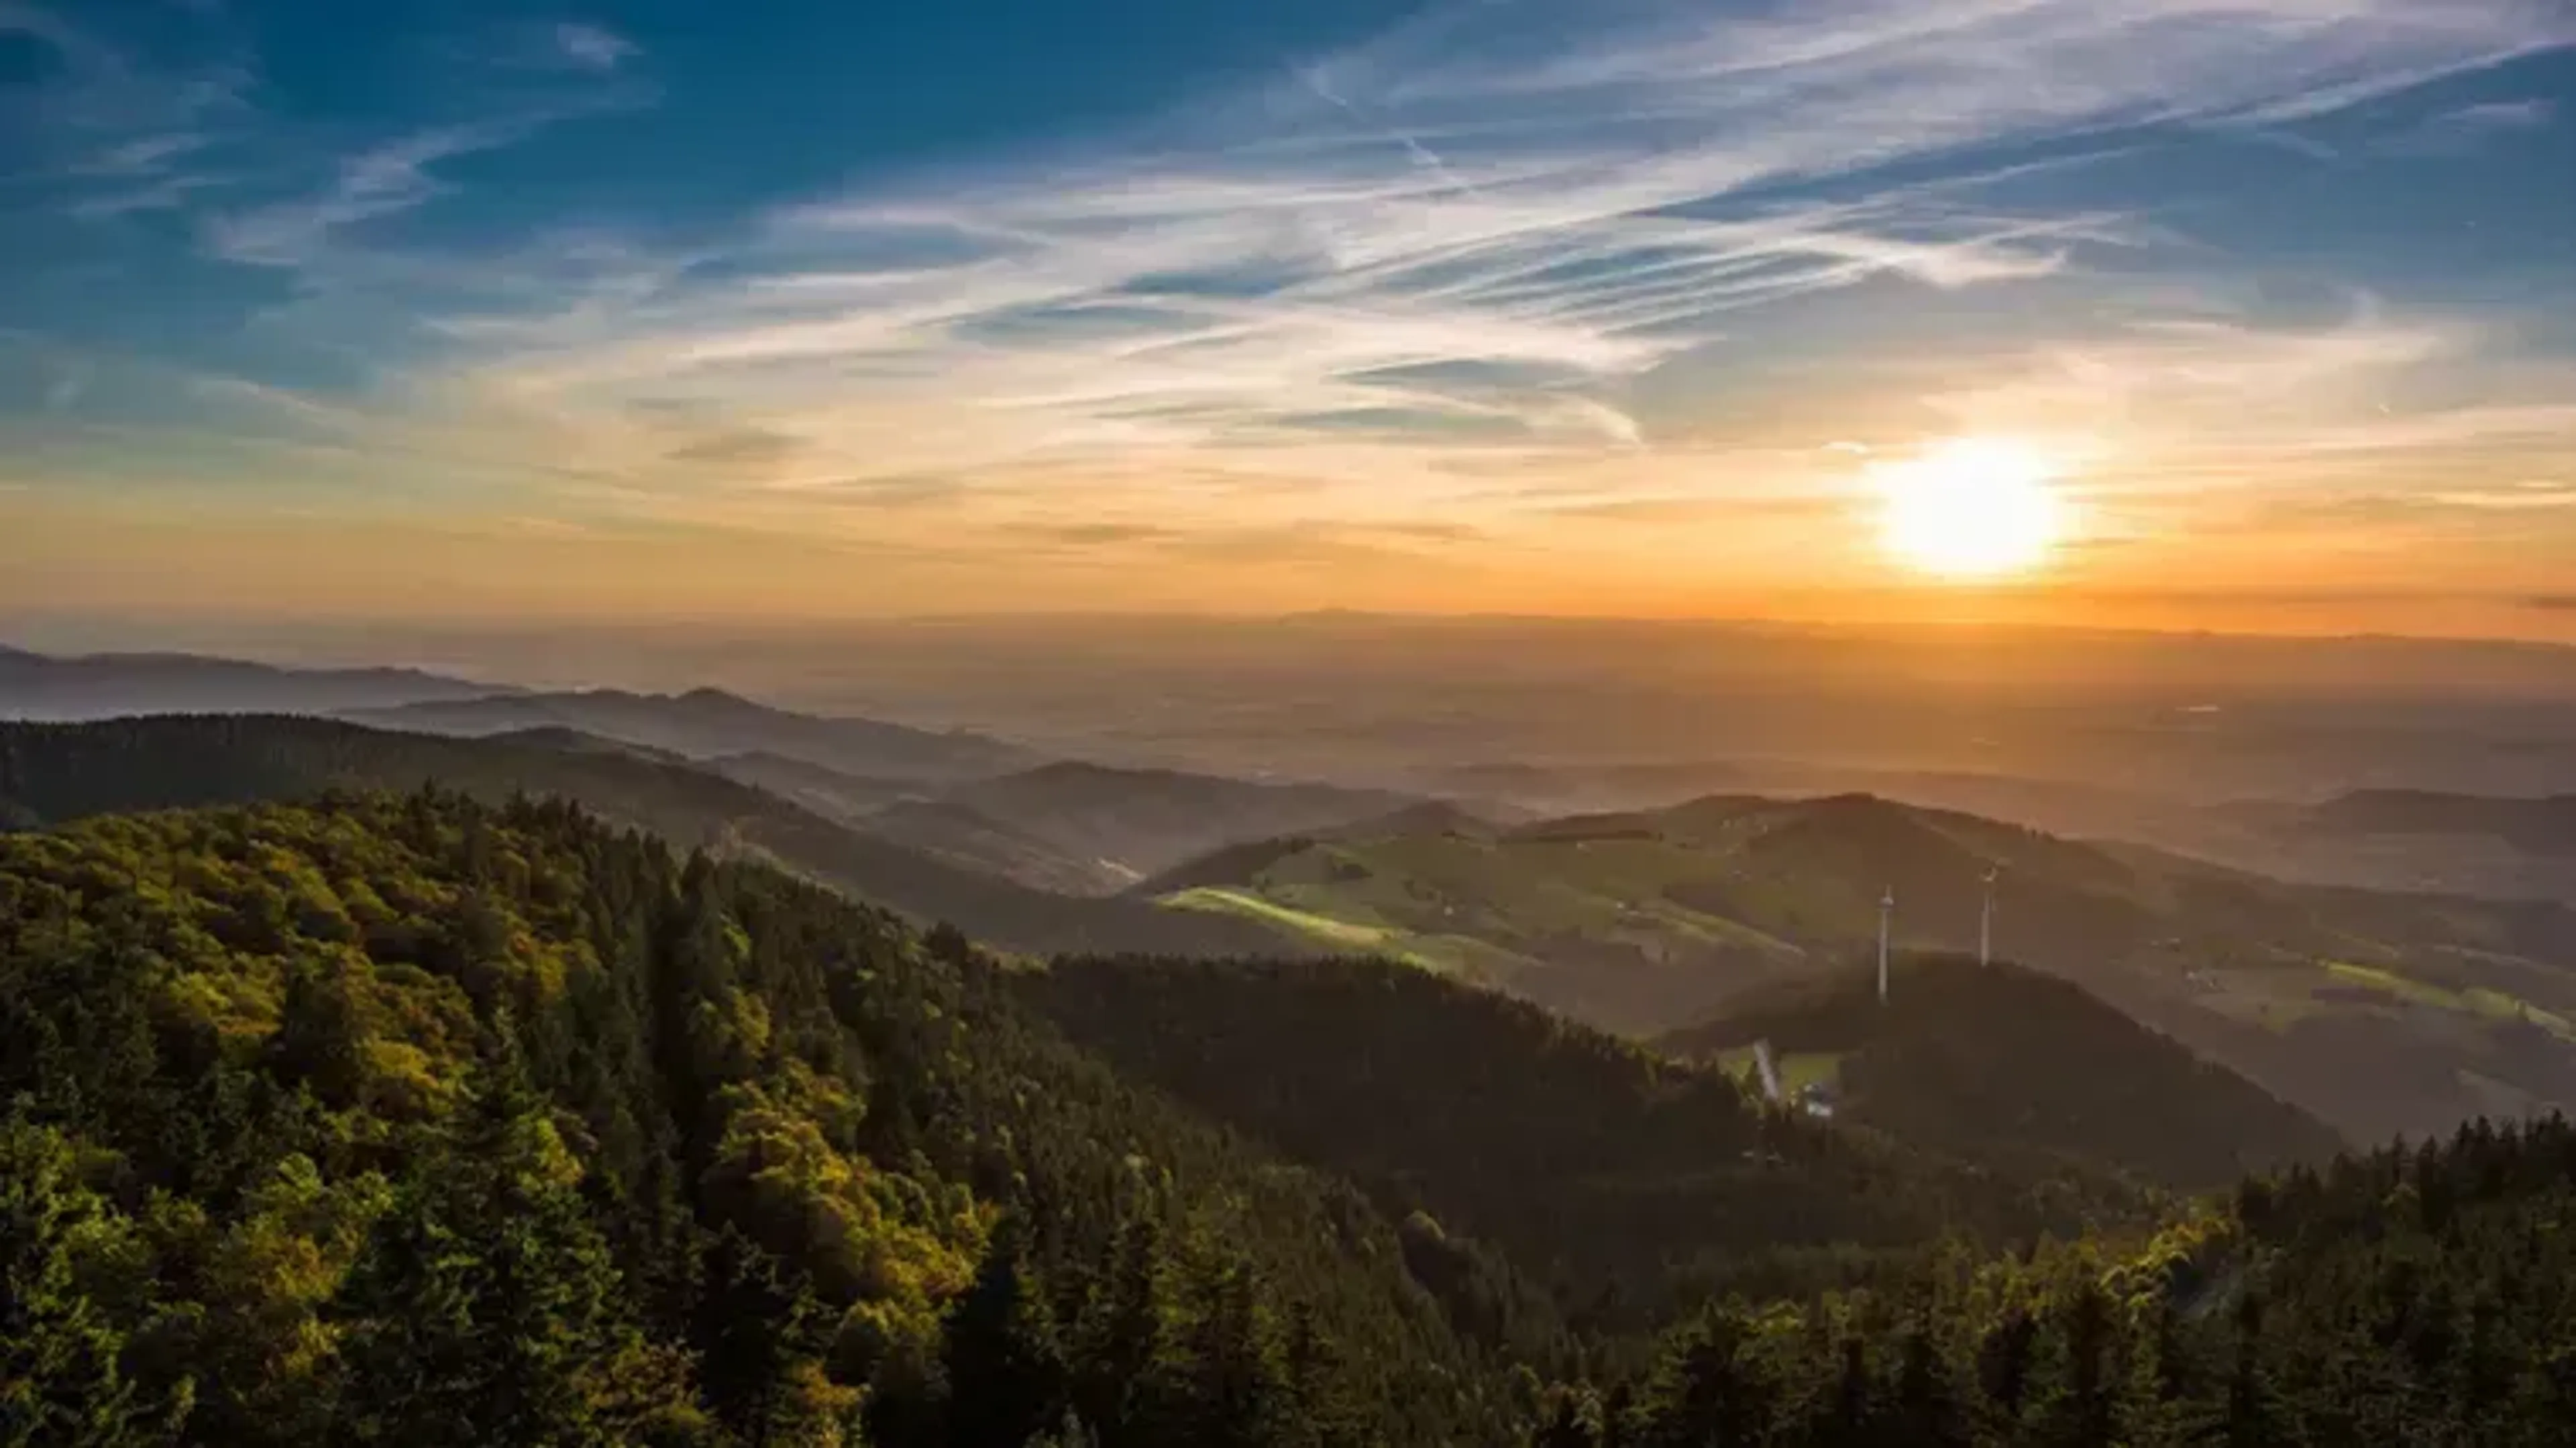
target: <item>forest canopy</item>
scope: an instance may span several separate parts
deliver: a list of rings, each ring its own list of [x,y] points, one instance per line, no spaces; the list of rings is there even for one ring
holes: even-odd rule
[[[555,801],[484,802],[430,790],[136,815],[0,836],[0,1443],[1413,1445],[2558,1443],[2576,1403],[2576,1131],[2554,1119],[2277,1170],[2195,1203],[2160,1197],[2063,1151],[1978,1158],[1919,1123],[1829,1124],[1756,1099],[1732,1075],[1662,1058],[1517,1003],[1382,962],[1006,961],[759,865],[684,853]],[[1781,1001],[1763,1029],[1842,1029],[1831,1000]]]
[[[439,793],[99,819],[55,834],[0,835],[0,1239],[7,1247],[0,1442],[1018,1442],[1060,1431],[1131,1443],[1298,1443],[1333,1423],[1385,1442],[1486,1441],[1509,1430],[1506,1387],[1405,1275],[1396,1234],[1346,1187],[1265,1159],[1097,1067],[995,994],[989,966],[777,872],[686,857],[550,802],[491,808]]]

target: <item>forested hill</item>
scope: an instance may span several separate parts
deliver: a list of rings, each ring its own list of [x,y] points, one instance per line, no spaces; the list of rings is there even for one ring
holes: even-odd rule
[[[0,724],[0,828],[21,828],[117,811],[307,798],[332,788],[409,790],[434,782],[497,804],[516,794],[565,797],[615,821],[645,828],[680,845],[762,857],[921,921],[969,921],[979,940],[1013,950],[1139,950],[1221,955],[1280,948],[1275,934],[1250,921],[1161,910],[1145,901],[1064,897],[958,866],[832,821],[762,790],[683,764],[656,760],[615,748],[568,747],[527,740],[451,738],[394,732],[317,719],[252,716],[160,716],[76,725]]]
[[[1100,1068],[995,991],[995,972],[952,939],[932,949],[892,919],[765,869],[685,858],[548,801],[492,810],[448,793],[98,819],[55,832],[0,836],[0,1440],[12,1443],[483,1444],[1261,1444],[1502,1442],[1513,1430],[1504,1387],[1406,1274],[1398,1235],[1349,1188],[1267,1158]]]
[[[2129,1445],[2133,1448],[2420,1445],[2442,1448],[2558,1448],[2576,1418],[2576,1240],[2576,1128],[2556,1117],[2515,1128],[2473,1124],[2450,1138],[2247,1186],[2229,1209],[2172,1230],[2137,1255],[2110,1255],[2091,1245],[1981,1263],[1961,1258],[1900,1286],[1801,1305],[1719,1303],[1673,1334],[1650,1373],[1559,1393],[1533,1448],[1760,1443],[1780,1448]]]
[[[1819,1086],[1840,1115],[1921,1145],[1983,1157],[2023,1156],[2033,1170],[2054,1159],[2125,1171],[2170,1188],[2200,1192],[2227,1187],[2249,1172],[2330,1158],[2344,1143],[2324,1124],[2141,1024],[2071,982],[2006,964],[1983,966],[1970,957],[1902,956],[1894,967],[1890,1003],[1879,1003],[1874,972],[1848,969],[1755,991],[1712,1020],[1660,1038],[1658,1048],[1683,1058],[1720,1060],[1739,1073],[1750,1072],[1754,1043],[1768,1041],[1790,1087]]]
[[[1412,1246],[1421,1254],[1462,1239],[1501,1253],[1527,1281],[1591,1327],[1626,1327],[1711,1290],[1800,1291],[1861,1275],[1955,1235],[1995,1245],[2144,1218],[2148,1205],[2104,1174],[2056,1161],[2043,1173],[2017,1175],[1760,1107],[1733,1078],[1670,1061],[1529,1004],[1399,965],[1373,961],[1210,962],[1069,958],[1013,978],[1014,989],[1118,1068],[1311,1164],[1356,1180],[1391,1214],[1418,1214]]]

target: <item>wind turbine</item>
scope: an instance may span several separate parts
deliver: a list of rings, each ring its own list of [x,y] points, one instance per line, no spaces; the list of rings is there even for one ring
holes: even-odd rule
[[[1980,966],[1991,964],[1991,951],[1995,888],[1998,877],[1998,867],[1991,863],[1983,876],[1983,897],[1981,910],[1979,956]]]
[[[1889,997],[1889,951],[1892,917],[1896,902],[1891,884],[1886,889],[1881,900],[1878,945],[1878,994],[1880,1005],[1886,1005]]]

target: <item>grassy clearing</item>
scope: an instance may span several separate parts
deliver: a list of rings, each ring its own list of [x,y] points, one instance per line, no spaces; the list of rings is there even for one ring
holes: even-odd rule
[[[1403,957],[1441,972],[1492,984],[1508,984],[1520,975],[1543,968],[1541,962],[1481,940],[1459,935],[1415,935],[1406,938]]]
[[[2454,1011],[2468,1010],[2467,1002],[2456,993],[2379,968],[2341,961],[2326,961],[2321,964],[2335,982],[2373,989],[2413,1004]]]
[[[1334,946],[1372,952],[1386,946],[1396,933],[1385,928],[1343,920],[1291,907],[1245,891],[1218,887],[1199,887],[1160,897],[1157,903],[1169,908],[1207,911],[1248,917],[1266,924],[1288,929]]]
[[[2502,1021],[2527,1020],[2563,1038],[2576,1039],[2576,1025],[2563,1015],[2534,1005],[2516,996],[2477,985],[2457,992],[2383,969],[2336,961],[2323,962],[2327,973],[2339,982],[2380,990],[2411,1003]]]
[[[1775,1066],[1779,1073],[1784,1093],[1794,1094],[1812,1085],[1820,1085],[1830,1090],[1838,1090],[1847,1053],[1812,1052],[1775,1055]],[[1737,1047],[1718,1052],[1713,1058],[1716,1065],[1726,1073],[1746,1080],[1759,1090],[1756,1054],[1752,1047]]]
[[[2576,1039],[2576,1025],[2563,1015],[2532,1004],[2517,997],[2483,987],[2469,987],[2461,996],[2470,1008],[2486,1016],[2507,1020],[2526,1019],[2562,1038]]]
[[[1792,1053],[1779,1058],[1778,1065],[1785,1089],[1794,1093],[1812,1085],[1820,1085],[1830,1089],[1839,1089],[1843,1064],[1846,1058],[1843,1053]]]
[[[1167,908],[1197,910],[1237,915],[1299,935],[1337,952],[1382,957],[1438,974],[1484,974],[1477,952],[1459,948],[1476,944],[1462,940],[1420,939],[1398,929],[1336,918],[1231,888],[1200,887],[1161,897],[1157,902]]]

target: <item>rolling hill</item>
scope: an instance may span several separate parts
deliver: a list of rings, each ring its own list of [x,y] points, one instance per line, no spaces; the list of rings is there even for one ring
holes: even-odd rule
[[[54,656],[0,647],[0,718],[73,721],[143,713],[206,712],[326,713],[343,710],[448,702],[494,695],[495,687],[406,668],[304,669],[182,654],[118,653]]]
[[[790,800],[838,822],[854,823],[893,802],[917,795],[922,787],[918,782],[854,775],[803,760],[765,751],[717,756],[703,762],[703,768]]]
[[[1736,1000],[1718,1017],[1659,1038],[1658,1049],[1746,1073],[1756,1044],[1767,1042],[1790,1089],[1812,1082],[1824,1090],[1836,1119],[1869,1126],[1911,1143],[1974,1159],[2014,1162],[2035,1173],[2054,1160],[2117,1170],[2177,1191],[2221,1189],[2250,1174],[2331,1158],[2345,1143],[2322,1123],[2136,1022],[2068,980],[1961,956],[1907,956],[1894,963],[1889,1003],[1879,1002],[1874,971],[1843,971],[1762,988]]]
[[[1141,900],[1075,898],[1033,889],[840,824],[773,795],[695,767],[583,742],[585,735],[468,739],[370,729],[330,720],[249,716],[172,716],[72,725],[0,725],[0,827],[26,828],[104,813],[249,801],[306,799],[329,790],[412,789],[431,782],[494,802],[522,793],[568,798],[610,819],[655,832],[677,844],[770,861],[921,921],[971,921],[979,937],[1009,951],[1121,950],[1231,954],[1280,949],[1275,933],[1243,922],[1177,915]]]
[[[2297,811],[2295,826],[2309,831],[2362,836],[2489,836],[2531,856],[2576,857],[2576,794],[2521,798],[2382,789],[2350,792]]]
[[[1077,762],[1043,762],[1031,751],[974,734],[926,732],[864,719],[804,716],[704,688],[675,696],[603,691],[493,696],[344,714],[372,727],[467,737],[534,736],[551,743],[572,735],[613,740],[692,761],[953,865],[1059,893],[1111,895],[1145,876],[1228,843],[1341,824],[1403,808],[1411,796],[1317,784],[1263,782],[1166,770],[1122,769]]]
[[[2473,893],[2496,898],[2544,898],[2576,903],[2576,795],[2509,797],[2392,789],[2353,791],[2312,803],[2245,801],[2217,808],[2209,813],[2246,843],[2233,857],[2259,859],[2272,867],[2354,884]]]
[[[1027,768],[1039,757],[1012,744],[964,732],[940,733],[860,718],[822,717],[778,709],[717,690],[699,689],[674,695],[632,693],[618,690],[497,694],[376,709],[343,710],[343,717],[377,727],[473,737],[556,726],[702,759],[757,753],[773,754],[863,778],[954,780]]]
[[[1169,909],[1252,920],[1321,949],[1378,953],[1509,990],[1598,1025],[1648,1036],[1708,1017],[1735,994],[1853,962],[1871,949],[1882,891],[1894,888],[1896,943],[1910,950],[1974,951],[1986,869],[1999,868],[1995,945],[2006,956],[2075,980],[2142,1021],[2361,1139],[2447,1129],[2463,1117],[2576,1102],[2576,913],[2563,905],[2299,886],[2137,847],[2067,840],[1990,820],[1854,795],[1796,801],[1720,795],[1666,810],[1571,818],[1495,831],[1386,831],[1233,848],[1141,887]]]
[[[1308,783],[1263,782],[1167,770],[1127,769],[1061,761],[1012,774],[951,785],[928,798],[897,802],[867,817],[871,830],[947,857],[1048,888],[1107,894],[1228,844],[1338,827],[1406,808],[1418,802],[1405,795]]]

